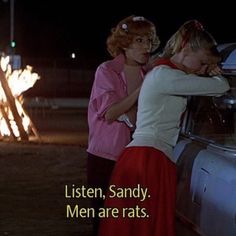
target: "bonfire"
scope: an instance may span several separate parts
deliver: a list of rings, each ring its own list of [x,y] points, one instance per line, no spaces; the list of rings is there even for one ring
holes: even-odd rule
[[[34,86],[35,82],[40,78],[38,74],[32,72],[32,66],[26,66],[25,70],[20,69],[14,71],[9,63],[10,58],[7,55],[6,57],[2,56],[0,60],[0,116],[0,136],[3,138],[8,137],[12,140],[29,140],[29,135],[31,131],[38,139],[39,137],[37,131],[30,118],[24,109],[22,105],[23,100],[22,97],[22,93],[30,88]]]

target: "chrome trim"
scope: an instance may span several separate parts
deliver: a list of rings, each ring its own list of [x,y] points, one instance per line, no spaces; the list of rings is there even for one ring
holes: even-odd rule
[[[217,150],[215,149],[223,151],[224,153],[227,152],[232,153],[236,158],[236,145],[235,147],[233,146],[229,146],[218,144],[208,144],[210,145],[206,148],[211,150],[213,150],[211,149]]]
[[[190,134],[186,134],[186,136],[185,136],[182,136],[186,138],[187,135],[187,137],[188,137],[192,140],[202,142],[206,144],[208,144],[207,149],[215,149],[220,150],[225,153],[226,152],[233,153],[234,156],[236,156],[236,146],[223,145],[215,142],[215,141],[202,137],[188,133]]]

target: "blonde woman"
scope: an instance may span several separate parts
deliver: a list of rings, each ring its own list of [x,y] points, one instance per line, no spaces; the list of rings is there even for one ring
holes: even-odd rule
[[[217,65],[220,59],[216,47],[216,43],[214,39],[202,26],[198,21],[193,20],[184,23],[168,42],[165,48],[164,57],[157,62],[155,67],[147,74],[142,86],[139,97],[136,129],[133,135],[133,140],[123,152],[120,157],[114,169],[110,184],[109,190],[106,197],[105,207],[110,208],[117,208],[118,212],[115,217],[111,215],[107,218],[102,219],[99,236],[111,235],[140,236],[175,236],[175,230],[176,165],[173,161],[172,152],[178,138],[180,127],[181,117],[186,108],[187,100],[187,95],[217,95],[226,92],[229,88],[227,80],[220,76],[211,76],[220,74],[220,70]],[[121,197],[121,191],[128,196]]]

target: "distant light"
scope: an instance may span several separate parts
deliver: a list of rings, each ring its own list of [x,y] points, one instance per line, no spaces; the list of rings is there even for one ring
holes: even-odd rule
[[[16,42],[15,41],[11,41],[11,47],[14,48],[16,47]]]
[[[75,53],[72,53],[71,56],[72,59],[75,59],[76,56]]]

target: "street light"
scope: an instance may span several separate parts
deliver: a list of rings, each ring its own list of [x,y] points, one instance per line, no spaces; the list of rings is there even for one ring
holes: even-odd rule
[[[21,65],[21,56],[19,55],[15,55],[15,52],[16,42],[14,38],[14,6],[15,0],[1,0],[6,3],[10,2],[10,41],[8,49],[9,50],[8,52],[10,56],[10,63],[13,69],[20,69]]]
[[[2,2],[7,3],[10,1],[10,46],[9,44],[10,48],[11,49],[12,49],[16,47],[16,43],[14,39],[14,0],[2,0]]]
[[[14,40],[14,0],[10,0],[10,44],[11,48],[15,48],[16,44]]]

